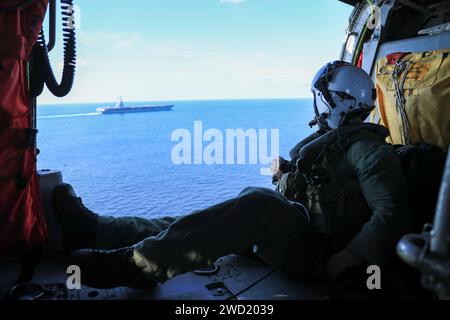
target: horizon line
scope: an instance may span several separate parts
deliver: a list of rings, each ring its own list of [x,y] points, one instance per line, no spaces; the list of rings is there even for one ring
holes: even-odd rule
[[[309,97],[285,97],[281,98],[281,97],[275,98],[215,98],[207,99],[209,98],[191,99],[179,99],[167,100],[169,99],[163,100],[129,100],[124,103],[143,102],[156,102],[154,103],[163,102],[182,102],[205,101],[222,101],[255,100],[313,100]],[[105,101],[91,102],[87,101],[79,102],[65,102],[59,103],[55,102],[45,103],[40,103],[38,98],[37,103],[38,106],[49,105],[60,105],[83,104],[88,104],[111,103],[115,101]]]

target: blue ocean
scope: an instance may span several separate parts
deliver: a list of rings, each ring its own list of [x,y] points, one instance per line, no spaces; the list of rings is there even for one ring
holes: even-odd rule
[[[149,218],[167,215],[182,215],[234,197],[247,186],[273,187],[270,176],[260,174],[262,164],[175,164],[172,160],[172,150],[179,143],[171,140],[174,130],[184,129],[194,134],[194,122],[201,121],[203,130],[216,129],[225,134],[227,129],[259,130],[268,129],[279,129],[279,154],[288,159],[289,150],[299,141],[311,133],[308,123],[312,117],[311,100],[228,100],[206,101],[166,101],[161,103],[175,105],[172,111],[102,115],[96,113],[96,108],[115,103],[90,104],[38,105],[38,146],[40,150],[38,161],[38,169],[56,169],[62,171],[64,181],[72,184],[86,206],[98,213],[117,216],[124,215],[140,216]],[[152,102],[132,102],[124,105],[144,105]],[[204,149],[210,142],[203,142]]]

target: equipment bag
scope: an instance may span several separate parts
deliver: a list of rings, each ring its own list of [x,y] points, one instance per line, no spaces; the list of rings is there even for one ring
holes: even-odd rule
[[[447,152],[450,140],[450,49],[416,53],[397,53],[389,55],[377,62],[376,71],[376,84],[378,99],[378,113],[381,119],[381,124],[388,128],[390,132],[389,142],[400,145],[407,145],[424,143],[436,146]]]
[[[36,153],[35,142],[36,130],[32,128],[31,102],[28,90],[28,62],[31,51],[37,39],[44,17],[47,8],[48,0],[20,1],[2,0],[0,4],[0,259],[12,253],[19,256],[25,254],[31,250],[42,245],[46,238],[46,225],[40,200],[36,171]]]

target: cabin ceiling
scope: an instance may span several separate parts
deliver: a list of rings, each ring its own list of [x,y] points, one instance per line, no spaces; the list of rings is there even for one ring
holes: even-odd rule
[[[424,5],[424,6],[437,3],[442,3],[447,2],[449,1],[441,0],[401,0],[398,2],[402,2],[406,4],[409,3],[411,3],[419,5]],[[338,0],[341,2],[354,6],[358,3],[364,1],[362,0]]]
[[[359,2],[361,1],[359,0],[340,0],[338,1],[343,2],[345,3],[353,6]]]

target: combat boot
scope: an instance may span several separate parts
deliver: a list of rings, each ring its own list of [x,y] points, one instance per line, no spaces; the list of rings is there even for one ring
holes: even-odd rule
[[[70,253],[76,250],[86,248],[95,248],[95,242],[98,219],[98,214],[96,214],[84,206],[81,199],[76,194],[73,188],[70,184],[62,184],[57,186],[56,186],[53,192],[53,209],[56,219],[59,223],[62,229],[62,233],[63,247],[66,252]]]
[[[165,275],[155,264],[151,264],[152,268],[149,268],[149,264],[139,267],[134,258],[134,250],[131,246],[125,248],[110,250],[102,250],[86,249],[78,250],[72,253],[69,258],[69,264],[80,266],[81,276],[81,283],[90,287],[105,289],[119,287],[128,287],[136,289],[151,289],[158,283],[166,280]]]

